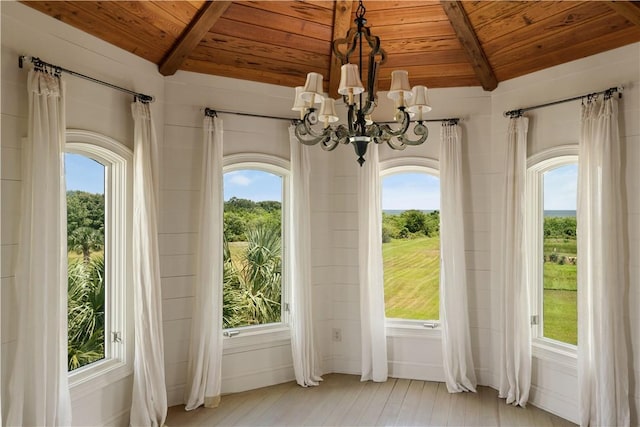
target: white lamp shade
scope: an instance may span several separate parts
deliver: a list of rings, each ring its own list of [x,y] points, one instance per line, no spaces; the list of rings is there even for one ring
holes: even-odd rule
[[[397,70],[392,72],[392,77],[391,86],[388,94],[388,98],[396,100],[402,96],[406,99],[411,98],[411,88],[409,82],[408,76],[408,72],[404,70]]]
[[[341,68],[341,78],[338,93],[342,95],[348,95],[351,89],[353,94],[359,94],[364,92],[364,88],[360,78],[358,70],[358,66],[354,64],[344,64]]]
[[[299,86],[295,88],[295,95],[294,104],[292,108],[293,111],[303,111],[307,108],[307,104],[301,95],[304,89],[304,87],[303,86]]]
[[[323,77],[321,74],[313,72],[308,73],[305,85],[301,94],[302,99],[308,102],[313,100],[313,103],[321,103],[323,96]]]
[[[336,113],[335,108],[335,100],[331,98],[323,98],[322,105],[320,111],[318,115],[318,119],[324,122],[331,123],[335,122],[339,120],[339,118]]]
[[[412,96],[411,105],[407,108],[409,112],[415,113],[424,112],[429,112],[432,108],[429,101],[428,96],[427,87],[419,85],[412,88]]]

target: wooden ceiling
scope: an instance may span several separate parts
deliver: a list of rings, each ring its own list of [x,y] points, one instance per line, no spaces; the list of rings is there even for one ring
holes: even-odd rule
[[[244,1],[25,1],[27,5],[157,64],[163,76],[184,70],[288,86],[303,86],[307,72],[315,71],[325,75],[325,90],[337,98],[340,61],[332,55],[331,40],[343,37],[352,25],[358,3],[350,0]],[[389,58],[379,71],[379,90],[389,89],[391,69],[408,69],[411,83],[434,87],[480,86],[492,91],[499,82],[576,59],[640,41],[640,3],[627,1],[388,1],[366,0],[364,4],[371,33],[378,36]]]

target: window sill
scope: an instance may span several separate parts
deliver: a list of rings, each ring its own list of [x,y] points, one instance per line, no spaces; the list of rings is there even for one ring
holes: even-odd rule
[[[577,347],[572,345],[559,342],[558,341],[541,338],[535,338],[532,342],[532,356],[538,359],[547,361],[573,370],[577,369]]]
[[[76,400],[112,384],[132,374],[132,366],[120,360],[111,359],[101,361],[69,373],[69,388],[72,402]]]
[[[230,329],[223,332],[238,332],[235,335],[223,337],[223,354],[231,354],[261,349],[290,344],[291,336],[291,332],[289,326],[285,324],[273,324],[269,325],[254,326]]]
[[[414,320],[392,319],[387,319],[385,325],[386,337],[406,337],[434,339],[440,339],[442,334],[441,327],[439,321],[422,321]]]

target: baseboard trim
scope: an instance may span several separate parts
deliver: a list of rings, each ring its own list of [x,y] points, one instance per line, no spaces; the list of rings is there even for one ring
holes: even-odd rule
[[[250,390],[282,383],[295,380],[295,375],[292,364],[285,365],[250,371],[230,377],[222,377],[222,394],[235,393]]]
[[[130,418],[130,409],[126,409],[105,420],[102,424],[103,427],[116,427],[118,426],[125,427],[129,426]]]
[[[579,425],[578,402],[567,399],[567,397],[539,387],[532,385],[530,391],[529,402],[533,405],[537,407]]]

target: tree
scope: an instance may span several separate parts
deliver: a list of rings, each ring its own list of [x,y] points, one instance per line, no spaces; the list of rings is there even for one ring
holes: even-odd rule
[[[99,231],[104,232],[104,221],[105,215],[104,194],[96,194],[80,191],[67,191],[67,230],[68,234],[72,234],[77,229],[83,227],[91,228]]]
[[[233,211],[242,210],[252,210],[256,207],[256,203],[250,200],[236,197],[231,197],[225,204],[225,210]]]
[[[102,249],[104,244],[104,233],[89,227],[78,227],[70,234],[68,234],[68,248],[82,255],[85,263],[89,263],[91,256],[91,251],[97,251]]]
[[[439,236],[440,218],[439,211],[435,210],[425,215],[425,219],[424,230],[425,235],[429,237],[434,237]]]
[[[400,216],[404,219],[407,230],[411,233],[416,233],[424,230],[425,223],[426,219],[425,214],[419,210],[411,209],[403,212]]]

